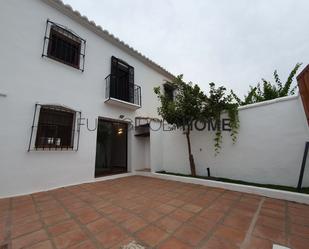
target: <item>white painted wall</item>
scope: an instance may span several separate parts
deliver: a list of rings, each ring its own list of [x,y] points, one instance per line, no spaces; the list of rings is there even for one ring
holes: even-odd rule
[[[79,152],[53,151],[27,152],[35,103],[58,103],[82,111],[82,117],[90,119],[91,126],[98,116],[118,119],[120,113],[134,120],[134,116],[157,116],[156,108],[158,101],[153,92],[153,87],[162,84],[166,78],[130,55],[126,53],[66,16],[39,0],[31,0],[25,1],[11,0],[2,2],[0,10],[0,28],[1,32],[0,51],[0,89],[7,94],[7,97],[0,97],[0,114],[1,118],[0,135],[0,197],[33,192],[71,184],[94,180],[94,176],[96,145],[96,132],[88,132],[84,125],[81,129]],[[47,58],[41,58],[46,22],[47,18],[73,30],[80,36],[87,40],[85,69],[83,73],[73,68]],[[110,72],[110,61],[112,55],[122,59],[127,62],[135,68],[135,83],[141,86],[143,107],[135,112],[130,110],[105,104],[105,78]],[[129,169],[134,170],[144,164],[138,158],[145,158],[142,151],[140,141],[131,134],[129,136]]]
[[[1,31],[0,52],[0,90],[5,96],[0,95],[0,197],[29,193],[77,183],[94,181],[96,142],[96,132],[89,132],[83,125],[80,136],[80,146],[78,152],[52,151],[27,152],[35,103],[58,103],[82,111],[82,117],[89,118],[91,125],[98,116],[117,119],[121,113],[132,119],[136,116],[145,116],[156,117],[158,101],[153,93],[153,87],[162,84],[166,78],[128,54],[101,38],[91,31],[39,0],[30,0],[26,1],[10,0],[2,3],[0,11],[0,27]],[[205,175],[207,166],[211,168],[211,173],[216,176],[265,183],[282,184],[294,186],[297,181],[304,146],[304,142],[308,140],[308,130],[301,104],[299,98],[291,98],[286,101],[244,109],[240,111],[241,128],[237,144],[232,145],[231,140],[224,138],[223,149],[218,157],[213,156],[212,134],[206,133],[202,135],[198,132],[191,136],[198,174]],[[133,133],[129,133],[129,167],[131,171],[145,167],[148,160],[152,171],[162,170],[185,173],[189,173],[186,143],[183,134],[160,131],[151,131],[149,144],[145,139],[135,138]],[[73,68],[41,56],[46,18],[68,27],[87,40],[85,72],[82,73]],[[135,82],[142,87],[142,108],[135,112],[130,110],[105,104],[105,78],[110,72],[110,59],[112,55],[123,59],[135,68]],[[309,186],[308,164],[304,181]]]
[[[192,148],[195,160],[198,175],[207,175],[206,167],[209,167],[212,176],[236,179],[252,182],[268,184],[276,184],[292,186],[296,186],[298,180],[305,143],[305,141],[309,141],[309,132],[300,98],[293,96],[253,105],[249,106],[241,107],[239,112],[240,122],[240,128],[237,142],[233,145],[228,132],[223,132],[223,142],[222,149],[219,155],[214,156],[214,148],[213,144],[214,132],[205,131],[201,132],[196,131],[192,133]],[[186,174],[190,172],[187,151],[187,144],[184,136],[181,131],[167,132],[162,131],[161,134],[157,132],[153,132],[153,137],[156,136],[156,140],[161,140],[160,147],[163,156],[162,161],[164,170],[170,172]],[[309,165],[308,162],[304,181],[304,185],[309,186]]]

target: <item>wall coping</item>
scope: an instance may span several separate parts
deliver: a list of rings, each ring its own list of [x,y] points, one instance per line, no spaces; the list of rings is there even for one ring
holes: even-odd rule
[[[287,101],[293,100],[299,98],[299,94],[295,94],[295,95],[283,97],[278,98],[271,100],[269,100],[257,103],[250,104],[242,106],[239,107],[238,110],[243,110],[253,108],[269,105],[270,105],[282,102]]]

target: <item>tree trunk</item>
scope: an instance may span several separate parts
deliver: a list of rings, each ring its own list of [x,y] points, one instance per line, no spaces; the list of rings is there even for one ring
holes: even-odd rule
[[[189,128],[188,129],[186,133],[187,142],[188,148],[189,158],[190,166],[191,174],[192,176],[196,176],[196,170],[195,165],[194,158],[191,151],[190,133]]]

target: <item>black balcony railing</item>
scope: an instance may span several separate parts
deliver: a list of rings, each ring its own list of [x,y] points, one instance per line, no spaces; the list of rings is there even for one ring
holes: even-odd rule
[[[106,82],[106,99],[111,99],[111,98],[120,100],[126,102],[141,106],[141,87],[135,84],[129,82],[128,78],[126,77],[120,77],[110,74],[105,78]]]

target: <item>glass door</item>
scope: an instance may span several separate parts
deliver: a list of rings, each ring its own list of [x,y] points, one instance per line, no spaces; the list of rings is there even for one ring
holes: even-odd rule
[[[107,120],[103,119],[99,119],[98,123],[97,138],[96,154],[95,171],[95,177],[107,175],[127,172],[127,124],[120,122]]]

